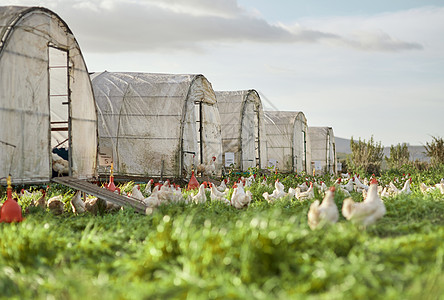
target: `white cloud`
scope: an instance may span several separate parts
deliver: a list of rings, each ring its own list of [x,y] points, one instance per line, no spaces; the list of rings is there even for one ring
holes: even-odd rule
[[[236,0],[148,0],[144,1],[128,0],[102,0],[98,1],[88,0],[67,1],[43,0],[37,3],[52,9],[66,21],[81,43],[82,47],[88,51],[101,52],[137,52],[197,50],[201,51],[210,43],[234,43],[243,42],[266,43],[324,43],[350,47],[360,50],[373,51],[390,51],[415,50],[423,48],[420,44],[413,42],[406,42],[383,31],[362,33],[367,29],[363,27],[361,33],[347,36],[338,31],[327,28],[320,29],[308,26],[310,22],[303,25],[297,24],[290,26],[282,24],[272,24],[263,19],[253,10],[248,10],[240,6]],[[35,0],[17,0],[11,2],[21,4],[36,4]],[[315,20],[314,25],[321,25]]]
[[[436,41],[436,37],[441,35],[444,27],[444,7],[426,6],[397,12],[368,15],[338,16],[319,18],[302,19],[298,21],[311,29],[326,32],[333,32],[343,37],[342,41],[333,41],[337,43],[341,42],[363,50],[390,51],[429,48],[437,45],[444,46],[444,40],[440,39]]]
[[[360,50],[367,51],[381,51],[394,52],[404,50],[420,50],[424,48],[420,43],[406,42],[396,39],[383,32],[377,31],[373,32],[367,31],[362,31],[360,32],[356,32],[349,38],[345,38],[339,41],[334,41],[340,44],[344,44]]]

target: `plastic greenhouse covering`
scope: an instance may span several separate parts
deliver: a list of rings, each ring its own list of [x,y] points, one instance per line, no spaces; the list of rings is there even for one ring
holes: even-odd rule
[[[269,167],[276,167],[283,172],[311,172],[310,163],[310,143],[307,134],[307,121],[303,112],[285,111],[265,111],[265,119],[267,140],[268,160]]]
[[[96,176],[97,136],[97,122],[93,95],[89,75],[77,41],[65,22],[50,10],[39,7],[2,6],[0,11],[0,177],[4,183],[4,177],[11,173],[13,183],[24,183],[47,182],[52,178],[52,147],[65,148],[70,166],[70,175],[79,178],[88,178]]]
[[[217,102],[222,125],[222,142],[224,155],[223,160],[224,166],[228,167],[233,163],[235,168],[240,170],[245,171],[252,167],[266,168],[267,164],[266,157],[266,143],[264,115],[261,100],[258,93],[254,90],[244,90],[240,91],[216,91]]]
[[[311,144],[311,153],[312,165],[316,172],[331,174],[335,174],[337,171],[337,166],[335,144],[335,139],[332,127],[309,127],[308,132]]]
[[[208,163],[212,157],[216,156],[216,165],[220,165],[222,149],[220,117],[217,108],[215,94],[209,81],[202,75],[188,75],[133,73],[122,73],[104,72],[91,75],[98,113],[99,153],[109,153],[112,158],[115,174],[123,176],[139,176],[146,177],[169,176],[174,177],[191,175],[191,169],[201,163]],[[99,174],[109,174],[109,167],[99,165]]]

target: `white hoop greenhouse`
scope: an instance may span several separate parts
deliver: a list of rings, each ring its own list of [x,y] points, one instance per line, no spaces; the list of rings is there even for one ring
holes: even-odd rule
[[[308,132],[311,144],[311,153],[312,167],[318,172],[329,174],[336,174],[337,170],[337,162],[335,144],[335,139],[332,127],[309,127]]]
[[[96,102],[98,115],[99,153],[109,152],[113,158],[115,175],[130,176],[154,177],[161,176],[172,177],[189,176],[193,165],[209,162],[214,155],[216,159],[216,165],[220,165],[222,149],[220,117],[217,109],[216,98],[210,82],[202,75],[185,75],[134,73],[122,73],[104,72],[91,75]],[[109,169],[99,165],[99,174],[108,174]]]
[[[266,144],[264,114],[260,97],[256,90],[243,90],[241,91],[216,91],[217,103],[221,120],[223,152],[224,152],[223,163],[227,168],[233,163],[236,169],[246,171],[252,167],[266,168],[267,164],[266,157]]]
[[[310,161],[310,142],[307,135],[307,121],[305,116],[302,112],[284,111],[265,111],[265,118],[267,141],[268,161],[269,167],[276,167],[283,172],[311,172]]]
[[[52,148],[66,148],[66,157],[69,163],[69,175],[79,178],[88,178],[96,176],[97,136],[97,123],[95,105],[89,75],[77,41],[65,22],[52,11],[39,7],[0,6],[0,179],[11,173],[13,183],[36,183],[49,181],[52,176]]]

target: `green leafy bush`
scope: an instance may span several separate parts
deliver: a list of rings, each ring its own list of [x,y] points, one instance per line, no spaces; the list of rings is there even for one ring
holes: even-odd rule
[[[432,137],[433,141],[429,143],[427,141],[425,147],[427,156],[430,157],[430,163],[434,166],[441,164],[444,164],[444,139],[440,137]]]
[[[364,139],[362,142],[360,137],[358,141],[354,141],[353,136],[350,141],[350,147],[352,152],[347,161],[348,167],[350,169],[354,172],[360,173],[373,174],[379,175],[381,170],[381,166],[383,158],[383,147],[380,142],[374,142],[373,135],[367,143]]]
[[[410,158],[410,154],[407,146],[404,142],[404,144],[399,144],[395,146],[391,145],[390,148],[390,157],[385,157],[385,159],[387,163],[389,168],[400,168],[404,165],[409,163]]]

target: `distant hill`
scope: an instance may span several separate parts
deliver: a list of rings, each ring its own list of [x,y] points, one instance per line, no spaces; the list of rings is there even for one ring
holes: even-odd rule
[[[426,155],[424,146],[418,145],[409,145],[408,143],[408,147],[410,155],[410,160],[414,161],[418,159],[418,160],[423,161],[429,161],[429,159]],[[339,137],[335,137],[336,148],[336,152],[339,153],[351,154],[350,143],[350,139],[341,138]],[[386,147],[384,147],[384,155],[389,157],[390,155],[390,146]]]
[[[335,137],[336,151],[338,153],[342,153],[349,154],[351,153],[350,144],[350,139]]]

